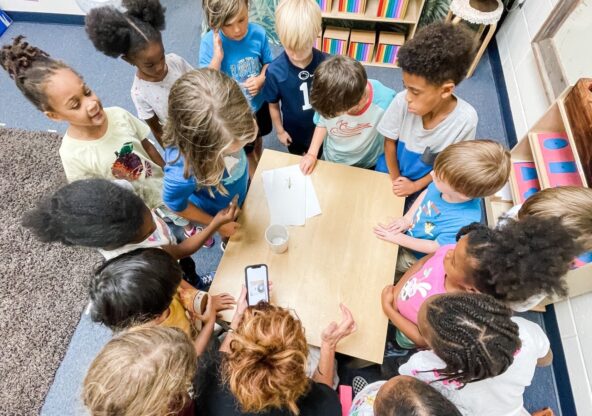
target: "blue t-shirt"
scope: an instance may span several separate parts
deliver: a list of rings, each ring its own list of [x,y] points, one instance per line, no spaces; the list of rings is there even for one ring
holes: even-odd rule
[[[232,40],[225,37],[221,30],[219,32],[224,52],[224,56],[221,65],[220,70],[233,78],[240,84],[244,83],[248,78],[260,75],[263,65],[270,63],[273,59],[269,46],[267,36],[264,28],[254,23],[249,23],[247,33],[244,38],[239,41]],[[207,67],[211,62],[214,53],[213,44],[213,32],[211,30],[202,37],[199,55],[199,67]],[[259,110],[264,101],[262,92],[252,98],[247,90],[241,87],[254,112]]]
[[[176,147],[167,147],[165,151],[164,159],[166,163],[164,170],[163,201],[173,211],[180,212],[187,208],[189,202],[213,216],[222,209],[226,208],[235,195],[239,194],[239,203],[241,207],[247,194],[248,176],[248,163],[243,148],[235,154],[225,158],[227,168],[222,179],[222,183],[229,195],[224,195],[212,187],[213,197],[209,194],[209,188],[199,187],[194,175],[184,178],[184,159]]]
[[[479,222],[481,219],[481,210],[480,199],[476,198],[465,202],[455,203],[451,203],[442,199],[441,192],[433,182],[427,188],[427,192],[418,209],[414,214],[413,223],[406,234],[412,237],[427,240],[432,240],[437,242],[440,246],[456,243],[456,235],[461,228],[474,222]],[[413,252],[419,258],[425,256],[425,253]]]
[[[328,56],[324,53],[313,48],[313,55],[312,60],[306,68],[302,69],[291,63],[285,52],[279,55],[269,66],[267,70],[263,96],[268,103],[277,103],[281,101],[283,127],[289,134],[295,144],[307,151],[310,144],[316,126],[313,122],[314,110],[310,104],[309,95],[315,69]]]

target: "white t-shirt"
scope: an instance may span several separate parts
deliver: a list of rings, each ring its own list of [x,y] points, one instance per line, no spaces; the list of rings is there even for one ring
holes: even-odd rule
[[[168,115],[168,101],[169,93],[175,81],[193,68],[188,62],[178,55],[172,53],[165,56],[166,63],[168,70],[167,74],[163,80],[158,82],[152,82],[143,80],[135,76],[131,90],[131,96],[136,108],[139,119],[150,120],[155,114],[163,125]]]
[[[399,374],[412,376],[430,383],[455,405],[463,415],[472,416],[526,416],[530,414],[523,408],[523,395],[525,387],[529,386],[533,378],[538,359],[544,357],[549,351],[550,345],[547,336],[538,325],[523,318],[513,316],[512,320],[519,326],[519,336],[523,345],[515,355],[512,365],[501,375],[491,378],[467,384],[464,388],[459,389],[459,384],[454,382],[433,382],[439,378],[437,370],[445,368],[445,363],[431,351],[422,351],[414,354],[408,362],[399,368]]]
[[[373,408],[376,397],[381,387],[388,381],[382,380],[369,384],[360,391],[354,398],[349,412],[349,416],[373,416],[374,414]]]
[[[460,98],[455,96],[457,103],[453,111],[433,129],[424,129],[422,117],[409,112],[406,97],[407,91],[403,90],[397,94],[385,112],[377,128],[378,132],[382,134],[386,139],[397,140],[397,158],[401,175],[415,181],[431,171],[435,156],[451,144],[466,140],[471,140],[475,138],[478,117],[474,108],[468,103]]]
[[[166,245],[176,244],[176,238],[171,232],[165,221],[153,212],[152,215],[156,225],[156,229],[148,238],[141,242],[136,244],[128,244],[113,250],[105,250],[99,249],[99,252],[104,256],[107,261],[122,254],[141,248],[159,248]]]

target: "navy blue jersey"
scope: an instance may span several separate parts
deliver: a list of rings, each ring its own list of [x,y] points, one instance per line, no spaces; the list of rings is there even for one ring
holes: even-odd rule
[[[309,97],[314,71],[327,55],[313,48],[313,58],[310,64],[304,69],[299,68],[292,64],[284,51],[267,67],[266,79],[263,91],[263,98],[270,103],[276,103],[280,102],[284,129],[288,132],[294,142],[289,148],[291,153],[301,154],[307,151],[310,144],[315,127],[313,122],[314,110],[310,104]]]

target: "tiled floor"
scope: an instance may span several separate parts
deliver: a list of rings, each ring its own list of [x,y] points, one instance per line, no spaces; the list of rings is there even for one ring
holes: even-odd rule
[[[32,44],[40,46],[53,56],[67,62],[83,75],[88,84],[95,90],[106,106],[118,105],[134,112],[129,92],[133,75],[133,69],[123,61],[109,58],[95,51],[81,26],[16,22],[0,39],[2,44],[9,42],[11,38],[19,34],[24,34]],[[87,315],[83,315],[70,344],[69,349],[56,375],[54,383],[46,399],[42,415],[68,415],[81,414],[83,409],[79,400],[81,383],[89,363],[110,336],[110,332],[104,328],[93,324]],[[493,77],[492,68],[486,53],[473,77],[463,82],[458,88],[458,94],[475,107],[479,115],[477,137],[494,139],[507,145],[507,138],[502,119],[501,109]],[[167,29],[163,36],[167,52],[174,52],[184,57],[190,62],[196,63],[200,36],[201,11],[197,2],[188,0],[164,0],[167,10]],[[37,111],[23,98],[5,72],[0,71],[0,122],[6,126],[34,130],[55,130],[62,133],[65,129],[65,124],[56,124]],[[526,399],[527,409],[532,410],[551,405],[559,416],[556,384],[552,369],[537,369],[533,385],[527,390]],[[368,67],[369,78],[377,79],[398,92],[402,89],[400,70],[372,68]],[[215,269],[222,254],[217,247],[209,250],[201,250],[195,257],[201,272]],[[279,145],[273,134],[266,138],[266,147],[280,149]],[[542,317],[533,313],[532,319],[542,324]]]

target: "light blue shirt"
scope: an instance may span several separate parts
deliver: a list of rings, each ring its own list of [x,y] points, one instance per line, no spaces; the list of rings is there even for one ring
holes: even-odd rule
[[[238,41],[232,40],[224,36],[221,30],[219,32],[224,52],[224,56],[221,64],[220,71],[230,76],[240,84],[244,83],[248,78],[260,75],[263,66],[272,62],[273,58],[270,50],[266,33],[264,28],[254,23],[249,23],[247,33],[244,38]],[[206,67],[210,64],[213,57],[214,50],[213,43],[213,32],[211,30],[202,37],[199,55],[199,67]],[[251,97],[247,90],[241,87],[254,112],[258,111],[261,107],[264,101],[262,92],[253,97]]]

